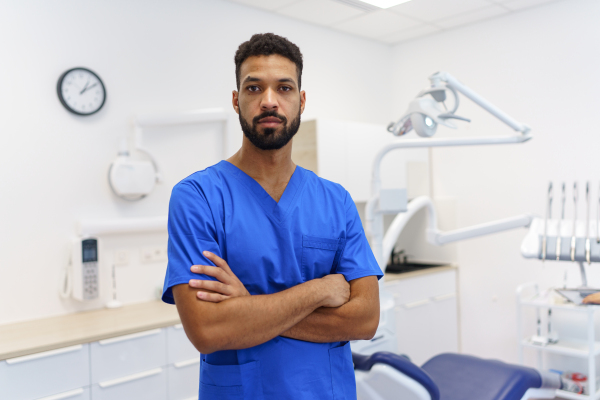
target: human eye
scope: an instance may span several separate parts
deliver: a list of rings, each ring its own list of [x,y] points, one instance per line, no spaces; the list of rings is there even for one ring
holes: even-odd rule
[[[288,92],[292,90],[292,87],[288,86],[283,86],[279,88],[281,89],[279,90],[285,91],[283,92]]]
[[[257,86],[255,85],[251,85],[247,87],[247,90],[251,92],[256,92],[260,90],[261,89]]]

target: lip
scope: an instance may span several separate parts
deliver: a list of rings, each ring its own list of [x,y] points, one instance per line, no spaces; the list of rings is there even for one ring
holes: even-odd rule
[[[264,126],[270,127],[275,126],[276,126],[282,123],[283,122],[279,119],[275,117],[267,117],[259,120],[258,123]]]

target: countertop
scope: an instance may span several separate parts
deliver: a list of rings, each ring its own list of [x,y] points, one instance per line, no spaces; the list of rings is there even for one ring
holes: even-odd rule
[[[438,273],[446,271],[459,269],[456,265],[445,265],[443,266],[427,268],[421,270],[402,273],[385,273],[384,276],[385,282],[389,282],[399,280],[411,278],[418,276],[426,275],[431,274]]]
[[[12,324],[0,325],[0,360],[12,358],[105,339],[178,324],[180,320],[175,306],[166,304],[160,301],[126,305],[117,309],[102,309]],[[454,265],[434,267],[416,271],[397,274],[391,273],[385,273],[385,281],[389,282],[456,269]]]
[[[178,324],[180,320],[175,306],[166,304],[160,301],[126,305],[117,309],[102,309],[12,324],[0,325],[0,360],[12,358],[105,339]]]

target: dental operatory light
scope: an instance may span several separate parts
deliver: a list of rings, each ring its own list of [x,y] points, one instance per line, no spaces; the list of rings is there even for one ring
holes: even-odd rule
[[[383,9],[392,7],[401,4],[411,1],[412,0],[360,0],[361,2],[369,4]]]

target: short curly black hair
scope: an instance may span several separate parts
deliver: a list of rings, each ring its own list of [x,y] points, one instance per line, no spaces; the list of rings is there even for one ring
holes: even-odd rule
[[[236,81],[238,91],[240,87],[240,71],[242,63],[249,57],[262,55],[266,56],[276,54],[280,55],[295,63],[298,76],[298,86],[301,87],[301,78],[303,66],[303,58],[301,53],[299,47],[284,37],[271,33],[264,33],[260,34],[255,34],[247,41],[241,44],[235,54],[234,58],[236,69]]]

